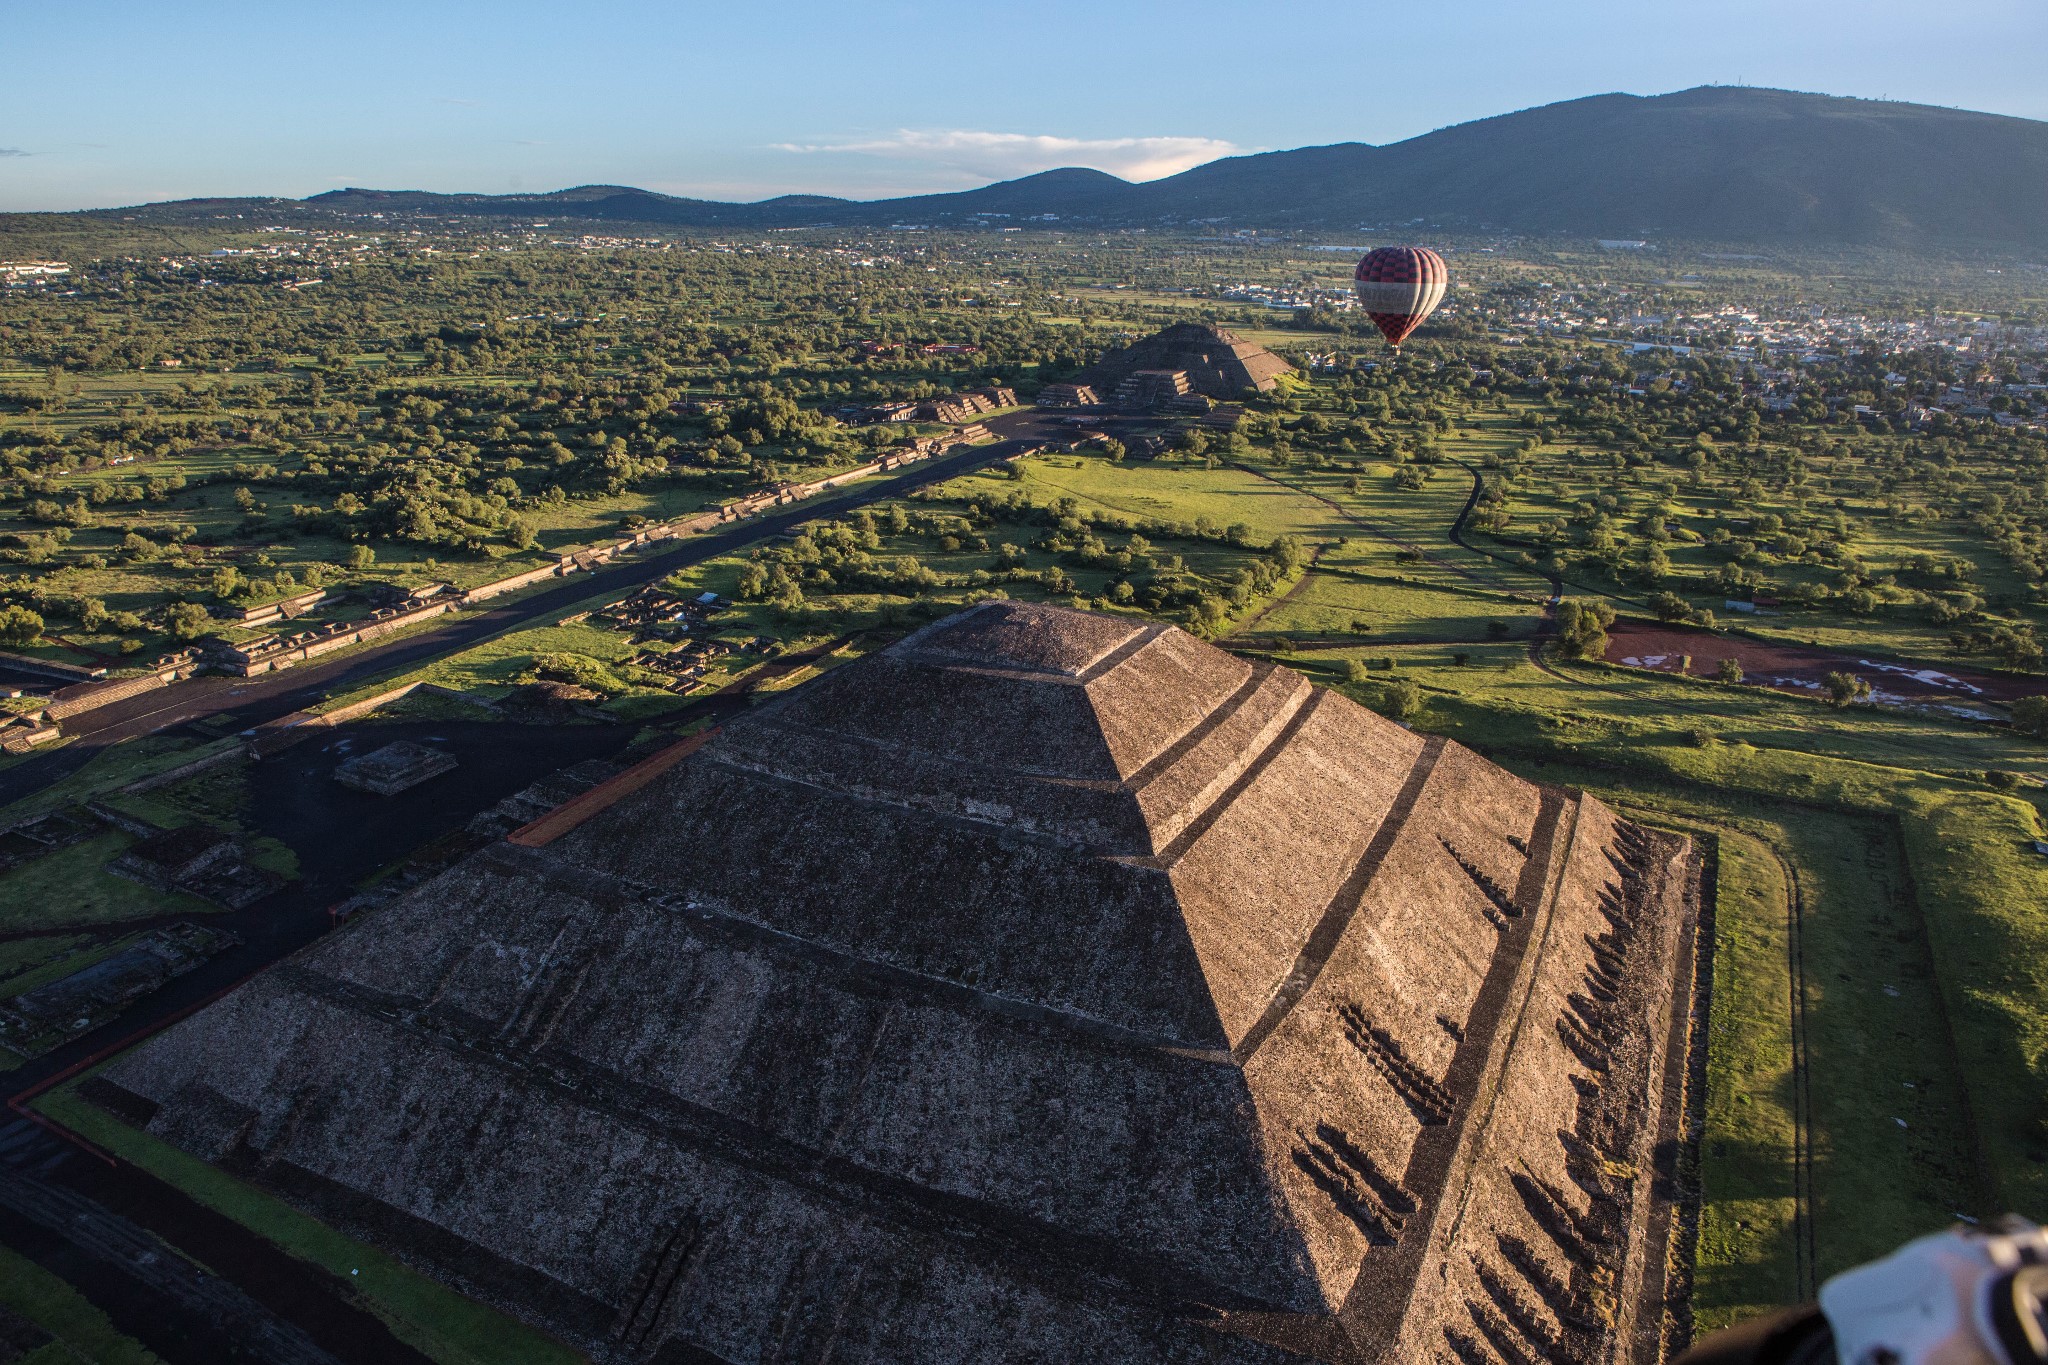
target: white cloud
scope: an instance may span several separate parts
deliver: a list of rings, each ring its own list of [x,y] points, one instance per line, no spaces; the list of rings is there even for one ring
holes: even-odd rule
[[[1228,141],[1198,137],[1144,137],[1089,139],[969,130],[899,131],[888,137],[869,140],[806,144],[776,144],[777,151],[852,154],[934,164],[968,177],[1002,180],[1065,166],[1087,166],[1136,181],[1157,179],[1218,158],[1237,154],[1241,149]]]

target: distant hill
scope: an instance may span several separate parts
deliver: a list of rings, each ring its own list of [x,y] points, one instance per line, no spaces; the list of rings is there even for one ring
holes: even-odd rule
[[[1152,183],[1133,184],[1097,171],[1069,167],[964,192],[864,202],[805,195],[734,205],[613,186],[588,186],[541,195],[460,195],[344,189],[297,202],[300,212],[423,214],[585,220],[714,228],[1038,220],[1124,226],[1188,224],[1338,231],[1403,226],[1734,242],[2048,248],[2048,122],[1917,105],[1748,88],[1706,87],[1658,96],[1599,95],[1466,123],[1386,146],[1350,143],[1222,159]],[[119,211],[154,216],[225,212],[230,203],[281,209],[296,201],[218,199]]]
[[[1383,147],[1352,144],[1227,159],[1134,189],[1149,216],[1260,216],[1273,224],[1329,227],[1422,220],[1450,225],[1612,236],[1889,244],[2048,243],[2048,123],[1933,107],[1744,88],[1702,88],[1661,96],[1601,95],[1463,124]]]

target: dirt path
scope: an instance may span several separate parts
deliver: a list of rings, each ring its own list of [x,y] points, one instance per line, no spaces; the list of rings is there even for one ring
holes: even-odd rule
[[[1800,1300],[1809,1302],[1817,1292],[1817,1257],[1814,1224],[1812,1116],[1813,1112],[1807,1042],[1807,987],[1804,956],[1805,896],[1796,867],[1773,842],[1764,841],[1781,871],[1786,893],[1786,908],[1793,1116],[1794,1130],[1794,1224],[1795,1282]]]
[[[1308,587],[1325,546],[1319,545],[1313,549],[1296,582],[1290,586],[1286,592],[1272,599],[1223,639],[1231,640],[1254,627],[1269,614],[1291,601]]]
[[[1472,544],[1465,536],[1465,528],[1483,490],[1483,478],[1479,471],[1463,460],[1454,460],[1471,476],[1473,485],[1466,501],[1447,533],[1450,540],[1469,552],[1492,560],[1518,572],[1523,572],[1547,581],[1550,591],[1550,598],[1553,602],[1562,596],[1564,582],[1559,576],[1523,566],[1494,552]]]
[[[1240,463],[1232,462],[1229,467],[1325,505],[1345,520],[1365,530],[1377,538],[1419,556],[1423,561],[1470,581],[1490,593],[1497,595],[1505,595],[1503,590],[1479,577],[1463,566],[1433,554],[1418,544],[1353,512],[1328,496]],[[1467,510],[1471,507],[1472,499],[1468,499]]]

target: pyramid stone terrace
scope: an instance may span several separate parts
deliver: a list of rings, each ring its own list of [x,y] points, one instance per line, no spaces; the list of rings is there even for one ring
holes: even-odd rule
[[[396,795],[458,766],[458,760],[443,751],[407,741],[394,741],[372,752],[351,758],[338,765],[333,775],[335,781],[350,788],[382,796]]]
[[[970,609],[786,694],[544,848],[497,844],[301,953],[119,1060],[91,1092],[121,1117],[611,1361],[1220,1361],[1649,1360],[1660,1337],[1670,1213],[1652,1176],[1675,1138],[1685,1063],[1694,855],[1683,839],[1632,826],[1589,797],[1523,782],[1448,741],[1417,735],[1280,667],[1240,659],[1160,624],[1001,601]]]

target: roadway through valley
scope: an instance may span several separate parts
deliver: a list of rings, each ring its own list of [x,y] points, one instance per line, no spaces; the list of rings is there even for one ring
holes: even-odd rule
[[[302,1365],[425,1359],[392,1336],[349,1283],[311,1263],[279,1256],[266,1242],[139,1167],[88,1149],[30,1107],[40,1092],[171,1024],[331,929],[327,908],[354,878],[374,872],[394,851],[374,839],[348,839],[319,874],[219,920],[241,943],[133,1004],[117,1018],[11,1071],[9,1114],[0,1115],[0,1243],[56,1272],[171,1365],[236,1359],[289,1361]],[[989,420],[1002,441],[961,450],[829,496],[797,502],[487,609],[453,615],[444,623],[326,661],[252,679],[201,677],[83,713],[64,748],[31,757],[0,775],[0,804],[22,799],[70,776],[113,745],[225,714],[248,726],[275,719],[364,680],[458,652],[502,632],[548,619],[600,594],[613,594],[742,548],[819,516],[835,515],[987,466],[1072,432],[1059,418],[1029,411]],[[730,687],[687,703],[674,719],[715,719],[746,702],[745,689]],[[533,754],[534,772],[500,776],[508,792],[559,759]],[[802,667],[822,649],[771,664],[770,673]]]
[[[70,742],[0,771],[0,807],[16,802],[74,774],[110,746],[230,712],[250,726],[286,715],[369,678],[457,653],[505,631],[535,624],[599,594],[624,594],[636,586],[732,552],[810,520],[893,497],[979,469],[1049,441],[1071,439],[1074,433],[1057,417],[1031,409],[985,422],[1003,438],[995,444],[964,448],[834,494],[792,503],[651,553],[644,553],[494,607],[454,613],[438,624],[318,662],[249,678],[203,676],[87,711],[64,726]]]

